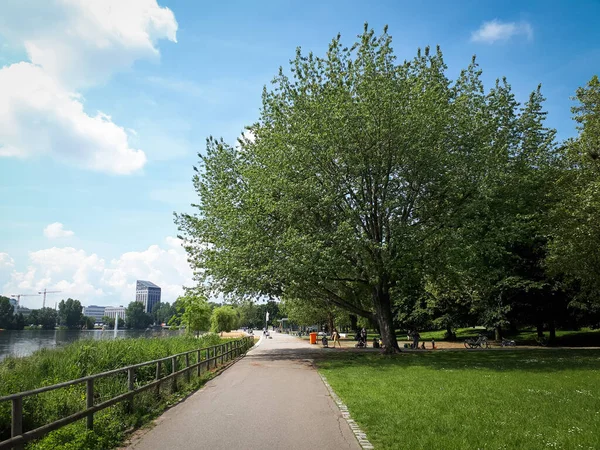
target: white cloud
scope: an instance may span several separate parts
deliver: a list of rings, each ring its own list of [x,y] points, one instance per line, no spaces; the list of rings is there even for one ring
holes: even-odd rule
[[[22,43],[31,62],[42,67],[47,74],[73,88],[104,82],[114,72],[129,68],[138,59],[155,59],[160,55],[155,43],[162,38],[176,42],[177,23],[172,11],[158,5],[157,0],[103,0],[99,1],[79,0],[10,0],[3,7],[0,32],[10,40]]]
[[[127,252],[109,262],[94,253],[71,247],[55,247],[29,253],[27,268],[22,271],[12,270],[2,292],[35,292],[45,289],[63,291],[54,297],[60,299],[70,297],[79,299],[84,305],[96,304],[105,305],[127,304],[135,298],[135,283],[138,278],[151,281],[162,287],[162,300],[172,302],[183,293],[182,285],[190,286],[193,282],[193,275],[187,260],[187,256],[178,239],[173,237],[167,237],[163,245],[152,245],[145,250]],[[23,305],[36,308],[41,307],[41,298],[27,297],[22,300]],[[54,300],[47,300],[51,305]]]
[[[492,20],[493,21],[484,22],[480,28],[472,33],[471,38],[472,42],[482,42],[491,44],[497,41],[505,41],[514,36],[522,35],[529,39],[533,39],[533,28],[528,22],[502,22],[496,19]]]
[[[130,148],[127,134],[123,128],[113,123],[110,117],[99,112],[94,116],[86,115],[79,96],[67,90],[41,68],[30,63],[22,62],[0,69],[0,156],[26,157],[35,155],[52,154],[58,159],[89,169],[120,174],[128,174],[143,167],[146,161],[146,156],[143,151]]]
[[[146,161],[146,153],[129,145],[127,131],[115,124],[109,116],[101,112],[89,114],[84,111],[83,99],[76,90],[104,82],[116,71],[128,69],[137,59],[156,59],[160,55],[156,43],[160,38],[176,42],[177,23],[171,10],[159,6],[155,0],[106,0],[98,1],[76,0],[45,0],[33,1],[9,0],[3,4],[0,20],[0,34],[11,41],[20,43],[27,52],[29,62],[21,62],[0,68],[0,156],[19,157],[47,154],[89,169],[126,175],[143,167]]]
[[[5,268],[10,268],[14,267],[14,259],[10,257],[9,253],[0,252],[0,269]]]
[[[58,222],[50,224],[44,228],[43,232],[46,237],[53,239],[65,237],[69,237],[74,235],[74,232],[70,230],[65,230],[63,224]]]

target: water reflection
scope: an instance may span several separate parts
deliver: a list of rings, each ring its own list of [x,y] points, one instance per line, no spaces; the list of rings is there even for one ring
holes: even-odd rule
[[[18,331],[10,330],[0,331],[0,361],[10,355],[19,356],[27,356],[31,354],[35,351],[44,348],[52,348],[70,343],[80,339],[114,339],[114,330],[24,330]],[[183,330],[118,330],[117,338],[147,336],[145,337],[164,336],[168,336],[181,334]]]

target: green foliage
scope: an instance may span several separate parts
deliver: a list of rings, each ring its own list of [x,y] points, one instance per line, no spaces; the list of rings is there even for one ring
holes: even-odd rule
[[[597,219],[600,214],[600,79],[595,75],[585,87],[579,88],[576,93],[577,105],[571,109],[578,124],[579,135],[566,143],[565,169],[554,193],[560,199],[552,213],[552,237],[550,245],[550,257],[548,263],[554,273],[564,275],[567,279],[580,285],[582,289],[583,299],[587,298],[600,305],[600,261],[597,249],[600,242],[600,227]]]
[[[58,320],[58,313],[52,308],[47,307],[37,310],[33,310],[30,314],[26,319],[27,323],[40,326],[46,330],[52,330],[56,327]]]
[[[69,329],[73,329],[77,328],[81,325],[81,321],[83,316],[83,307],[79,301],[69,298],[66,301],[62,299],[58,306],[58,316],[60,325],[68,327]]]
[[[10,301],[9,297],[0,296],[0,329],[6,329],[11,328],[12,323],[14,319],[13,315],[14,311],[14,308]]]
[[[165,323],[169,323],[170,319],[177,314],[177,309],[175,305],[177,302],[172,305],[168,302],[160,302],[162,303],[155,304],[153,308],[152,314],[154,318],[156,323],[160,324]]]
[[[211,326],[211,310],[205,298],[191,293],[177,299],[183,309],[183,312],[181,316],[181,322],[186,328],[186,332],[198,336],[200,331],[208,331]]]
[[[338,35],[323,58],[298,51],[288,74],[281,68],[273,83],[273,90],[264,90],[261,116],[249,129],[256,139],[242,139],[236,147],[211,138],[193,181],[200,198],[197,214],[176,216],[193,264],[214,289],[239,295],[272,295],[310,303],[326,301],[378,323],[386,348],[395,348],[392,307],[412,309],[416,299],[424,297],[426,284],[436,284],[441,274],[451,272],[451,278],[436,290],[450,290],[488,310],[490,302],[515,274],[503,272],[511,263],[504,255],[512,240],[521,238],[537,227],[529,212],[542,210],[535,201],[546,181],[536,168],[552,159],[554,132],[543,127],[542,95],[537,90],[521,112],[505,80],[486,94],[474,59],[454,83],[449,80],[441,50],[426,48],[409,61],[397,63],[387,30],[377,37],[368,26],[352,47],[344,47]],[[464,283],[475,289],[476,297],[468,298]],[[494,270],[486,275],[491,256]],[[515,232],[525,223],[522,235]]]
[[[80,327],[90,330],[94,329],[95,321],[93,317],[86,316],[82,316],[80,323]]]
[[[102,323],[107,327],[112,329],[113,328],[114,328],[115,323],[115,319],[107,316],[103,316],[102,319]]]
[[[132,301],[127,307],[125,313],[125,327],[132,329],[144,329],[148,327],[154,321],[151,315],[144,312],[144,307],[142,303],[136,301]]]
[[[287,298],[282,301],[282,308],[291,323],[302,326],[320,325],[326,324],[329,329],[345,327],[349,326],[348,312],[342,309],[337,307],[326,301],[317,301],[309,302]]]
[[[142,362],[161,358],[189,350],[215,345],[221,341],[215,334],[206,334],[199,339],[188,337],[121,339],[113,340],[82,340],[58,349],[43,349],[26,358],[9,357],[0,363],[0,396],[54,384]],[[175,398],[168,390],[168,382],[161,388],[162,396],[157,402],[154,394],[136,396],[134,414],[128,413],[123,403],[96,414],[94,432],[86,432],[84,420],[55,432],[34,445],[30,448],[48,449],[52,448],[97,449],[114,448],[122,439],[125,431],[134,426],[138,426],[164,409],[167,403]],[[24,405],[24,428],[31,429],[82,409],[85,404],[85,384],[26,398]],[[94,386],[97,399],[106,399],[127,391],[127,376],[117,375],[97,381]],[[10,437],[10,402],[0,403],[0,440]],[[136,371],[136,383],[140,385],[154,380],[156,368],[150,366]],[[195,379],[189,387],[182,386],[183,380],[178,380],[181,388],[179,395],[184,395],[190,389],[197,388],[204,379],[197,380]],[[165,374],[172,370],[168,363],[163,368]]]
[[[213,310],[212,315],[210,319],[211,325],[211,331],[218,333],[223,331],[228,332],[238,327],[238,316],[235,310],[232,306],[227,305],[225,306],[218,307]]]

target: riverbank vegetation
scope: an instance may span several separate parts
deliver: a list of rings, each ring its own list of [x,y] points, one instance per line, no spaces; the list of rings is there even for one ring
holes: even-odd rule
[[[0,396],[33,389],[74,379],[203,347],[214,345],[222,341],[216,334],[209,334],[198,338],[183,336],[179,337],[122,339],[102,341],[94,340],[81,340],[59,349],[43,349],[26,358],[9,357],[0,363]],[[134,411],[128,412],[124,404],[119,404],[95,415],[95,431],[87,431],[83,420],[54,432],[31,447],[38,449],[64,448],[69,449],[107,449],[119,444],[126,430],[140,425],[158,414],[179,397],[201,385],[210,374],[198,379],[194,376],[188,386],[179,380],[177,393],[171,392],[171,385],[166,382],[158,399],[153,393],[143,393],[135,397]],[[85,408],[85,384],[27,397],[24,401],[24,429],[29,430]],[[96,403],[127,391],[127,374],[120,374],[96,381],[95,386]],[[3,402],[0,406],[0,441],[10,437],[10,402]],[[149,367],[136,372],[136,383],[141,385],[153,380],[155,376],[155,367]],[[171,370],[170,363],[162,367],[166,374]]]
[[[15,330],[20,330],[24,329],[25,323],[24,317],[21,313],[15,314],[14,306],[11,303],[10,299],[4,296],[0,296],[0,330],[4,329]]]
[[[540,350],[450,351],[407,353],[399,357],[384,357],[374,354],[339,353],[328,355],[328,359],[316,361],[320,372],[324,374],[336,393],[348,407],[351,415],[377,449],[415,448],[432,450],[502,448],[534,450],[552,448],[572,449],[583,448],[600,448],[600,402],[597,385],[600,368],[600,350],[575,350],[541,349]]]
[[[596,262],[600,231],[596,220],[600,212],[600,81],[596,75],[575,93],[573,115],[579,134],[562,142],[547,124],[542,88],[533,84],[531,94],[519,98],[501,73],[491,87],[484,88],[482,72],[474,56],[451,80],[441,48],[418,49],[414,58],[396,58],[387,26],[379,36],[366,25],[361,36],[347,46],[336,36],[322,57],[299,49],[287,68],[281,68],[263,94],[260,114],[235,145],[211,136],[192,177],[198,197],[195,214],[176,214],[176,222],[200,284],[235,299],[272,297],[325,309],[327,320],[342,311],[355,324],[359,316],[380,333],[387,351],[398,350],[395,329],[445,329],[451,336],[457,327],[482,325],[494,330],[498,340],[506,330],[535,327],[538,336],[547,331],[552,342],[558,330],[600,325],[600,266]]]

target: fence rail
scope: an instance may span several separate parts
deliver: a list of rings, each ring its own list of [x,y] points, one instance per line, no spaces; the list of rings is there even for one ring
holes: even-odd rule
[[[177,389],[176,381],[178,376],[182,375],[186,377],[186,382],[190,382],[190,373],[194,368],[198,377],[202,374],[202,370],[208,370],[244,354],[248,349],[254,345],[254,338],[250,336],[209,347],[196,349],[162,358],[108,371],[53,385],[0,397],[0,403],[12,401],[11,422],[11,438],[0,442],[0,450],[13,448],[22,449],[24,444],[81,419],[86,418],[87,429],[93,430],[94,413],[124,401],[128,401],[128,408],[133,410],[133,402],[135,394],[155,388],[156,395],[160,395],[160,385],[167,380],[173,380],[173,390]],[[29,431],[23,432],[23,398],[75,385],[86,383],[86,409]],[[127,372],[127,392],[98,404],[94,404],[94,381],[102,378]],[[135,388],[135,377],[136,369],[156,364],[155,380],[142,386]],[[170,374],[161,377],[163,362],[171,361],[172,370]],[[196,362],[190,365],[190,354],[195,354]],[[184,367],[177,371],[178,363],[183,358]]]

